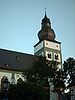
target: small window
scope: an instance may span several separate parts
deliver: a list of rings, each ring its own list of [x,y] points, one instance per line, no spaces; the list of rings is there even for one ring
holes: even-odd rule
[[[48,43],[45,44],[48,45]]]
[[[9,65],[9,63],[6,63],[5,66],[8,67]]]
[[[48,53],[48,58],[51,58],[51,53]]]
[[[55,46],[58,47],[58,45]]]
[[[16,59],[19,60],[20,58],[20,56],[17,56]]]

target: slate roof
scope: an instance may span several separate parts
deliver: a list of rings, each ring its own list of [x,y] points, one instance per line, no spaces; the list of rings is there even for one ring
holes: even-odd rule
[[[38,57],[30,54],[22,53],[8,50],[2,49],[0,49],[0,69],[14,70],[17,71],[15,70],[20,71],[22,71],[26,69],[30,66],[31,66],[31,65],[34,61],[38,59]]]

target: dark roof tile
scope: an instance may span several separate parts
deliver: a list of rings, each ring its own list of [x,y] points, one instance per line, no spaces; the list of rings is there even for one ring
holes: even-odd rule
[[[31,67],[31,65],[34,61],[38,59],[38,57],[30,54],[22,53],[8,50],[2,49],[0,49],[0,69],[4,69],[13,70],[20,70],[21,71],[28,68],[30,65]]]

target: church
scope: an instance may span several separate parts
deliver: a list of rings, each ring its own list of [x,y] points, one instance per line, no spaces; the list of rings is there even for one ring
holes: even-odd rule
[[[43,20],[42,18],[41,29],[38,33],[39,42],[34,45],[34,55],[24,53],[18,52],[7,50],[1,48],[0,51],[0,89],[2,85],[2,81],[7,78],[10,83],[16,84],[19,79],[21,78],[23,81],[22,72],[26,69],[37,59],[38,59],[38,56],[42,56],[47,58],[45,59],[57,61],[59,66],[59,68],[62,64],[62,59],[61,46],[61,42],[57,41],[56,40],[56,35],[54,31],[51,26],[51,22],[49,18],[47,17],[46,10],[45,13]]]

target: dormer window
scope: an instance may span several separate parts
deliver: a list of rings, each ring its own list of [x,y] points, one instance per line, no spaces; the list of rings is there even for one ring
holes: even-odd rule
[[[20,58],[20,56],[17,56],[16,59],[19,60]]]
[[[9,63],[6,63],[5,66],[8,67],[9,65]]]

